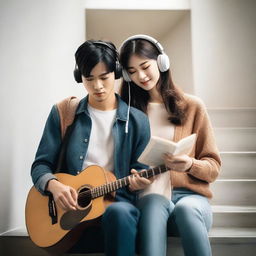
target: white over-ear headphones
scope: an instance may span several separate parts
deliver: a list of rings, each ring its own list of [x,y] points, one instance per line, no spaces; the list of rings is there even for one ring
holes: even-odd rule
[[[148,41],[154,44],[159,51],[160,53],[157,58],[157,62],[160,72],[164,72],[168,70],[170,66],[169,58],[164,52],[164,50],[162,46],[157,40],[152,37],[147,35],[139,34],[140,35],[135,35],[128,38],[121,44],[119,51],[121,54],[122,49],[128,41],[129,41],[137,39],[143,39]],[[123,70],[123,79],[128,82],[131,82],[131,79],[128,72],[124,69]]]

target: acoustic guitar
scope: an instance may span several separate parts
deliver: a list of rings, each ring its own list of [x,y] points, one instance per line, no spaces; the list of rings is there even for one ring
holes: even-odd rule
[[[53,200],[52,195],[46,196],[43,195],[33,186],[30,190],[27,198],[25,210],[26,225],[30,238],[37,246],[45,248],[61,248],[65,250],[71,247],[77,240],[81,232],[89,225],[100,218],[103,214],[108,204],[114,202],[113,192],[125,186],[129,185],[129,178],[131,175],[120,179],[116,179],[113,173],[109,172],[98,166],[94,165],[85,169],[79,174],[75,176],[63,173],[59,173],[55,174],[58,180],[64,184],[72,187],[78,192],[77,210],[65,211],[57,206]],[[167,171],[165,165],[138,172],[141,177],[149,178],[164,172]]]

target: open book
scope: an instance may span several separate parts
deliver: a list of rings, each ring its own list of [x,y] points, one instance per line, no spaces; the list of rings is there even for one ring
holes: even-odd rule
[[[192,135],[186,137],[177,142],[175,142],[155,136],[152,136],[148,144],[138,159],[138,161],[142,163],[150,166],[153,167],[160,165],[164,163],[163,156],[166,153],[170,153],[174,155],[176,155],[189,154],[191,151],[196,141],[196,134],[192,134]]]

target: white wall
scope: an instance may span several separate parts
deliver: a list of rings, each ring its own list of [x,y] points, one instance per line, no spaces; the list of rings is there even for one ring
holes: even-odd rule
[[[0,63],[1,70],[0,83],[1,102],[0,100],[1,122],[0,145],[0,200],[1,204],[0,211],[0,234],[7,231],[24,225],[24,205],[28,190],[32,184],[30,177],[30,169],[46,118],[53,103],[69,95],[83,95],[83,90],[74,81],[72,72],[74,67],[74,52],[84,39],[84,14],[83,1],[63,0],[6,0],[0,2],[0,50],[1,54]]]
[[[194,92],[194,85],[192,63],[192,55],[191,34],[191,30],[190,11],[187,11],[178,21],[176,25],[172,27],[168,34],[161,38],[160,41],[163,46],[166,53],[170,59],[171,70],[174,83],[180,87],[185,92],[193,94]]]
[[[255,98],[256,94],[256,24],[256,0],[191,0],[192,30],[193,61],[195,88],[195,93],[203,99],[208,107],[256,107],[256,102]]]

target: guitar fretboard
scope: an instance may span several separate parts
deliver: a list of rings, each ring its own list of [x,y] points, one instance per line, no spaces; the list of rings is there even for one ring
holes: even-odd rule
[[[91,194],[92,198],[97,198],[117,190],[130,184],[129,177],[130,177],[134,176],[132,175],[125,177],[117,180],[113,182],[102,185],[91,189]],[[138,173],[139,176],[142,177],[146,178],[150,178],[156,175],[163,173],[167,171],[167,169],[165,165],[162,165],[157,167],[151,168],[150,169],[139,172]]]

